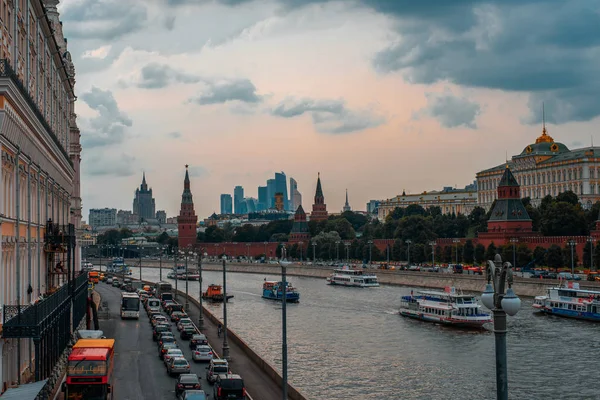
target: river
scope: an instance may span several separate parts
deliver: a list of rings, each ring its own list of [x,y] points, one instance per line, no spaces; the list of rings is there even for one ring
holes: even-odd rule
[[[411,288],[386,286],[366,289],[328,286],[324,279],[289,277],[302,296],[299,304],[287,304],[288,346],[288,380],[309,397],[316,400],[377,399],[495,399],[495,371],[494,336],[492,332],[467,332],[404,318],[396,314],[401,296],[410,294]],[[523,299],[522,308],[515,317],[508,317],[508,335],[509,391],[511,399],[600,399],[597,383],[600,351],[600,326],[593,323],[539,315],[532,312],[531,299]],[[281,370],[281,304],[261,298],[263,279],[276,280],[277,276],[237,273],[228,273],[227,278],[228,293],[235,295],[228,305],[228,326],[238,334],[256,351],[275,367]],[[222,272],[204,271],[203,290],[211,283],[222,283]],[[158,281],[159,269],[143,268],[143,279]],[[188,294],[198,297],[198,282],[189,281]],[[222,315],[221,304],[204,304],[217,315]],[[178,281],[178,289],[185,291],[185,281]],[[139,269],[132,267],[133,277],[138,277]]]

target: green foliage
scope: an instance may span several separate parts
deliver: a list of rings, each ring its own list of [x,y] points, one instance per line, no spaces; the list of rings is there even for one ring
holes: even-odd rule
[[[103,233],[98,235],[97,240],[97,244],[108,245],[120,245],[122,239],[132,237],[134,233],[130,229],[126,228],[121,228],[120,230],[114,229],[110,229]]]
[[[557,245],[552,245],[547,251],[545,255],[545,262],[548,267],[557,270],[564,266],[563,253],[562,249]]]
[[[485,260],[485,255],[486,251],[485,246],[479,243],[475,246],[474,255],[474,261],[478,264],[482,264]]]
[[[494,260],[497,253],[497,248],[493,242],[487,247],[485,254],[485,260]]]
[[[475,251],[475,247],[472,240],[467,240],[464,245],[463,248],[463,253],[462,257],[465,263],[470,264],[474,262]]]
[[[545,265],[545,256],[548,250],[540,246],[537,246],[533,251],[533,260],[535,265],[537,266],[541,266]]]

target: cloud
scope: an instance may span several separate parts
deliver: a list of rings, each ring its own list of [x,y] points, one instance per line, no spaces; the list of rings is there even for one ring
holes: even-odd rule
[[[355,132],[375,127],[381,125],[385,120],[381,117],[374,114],[368,111],[359,111],[349,110],[346,106],[344,100],[329,100],[325,99],[319,100],[307,98],[300,99],[289,97],[274,107],[271,111],[271,115],[284,118],[293,118],[309,113],[318,132],[338,134]]]
[[[188,170],[191,177],[202,177],[208,174],[208,171],[205,167],[201,166],[189,166]]]
[[[102,153],[89,156],[90,157],[84,157],[84,164],[82,170],[85,175],[94,176],[104,176],[125,177],[133,175],[136,171],[134,167],[136,158],[132,156],[123,153],[119,155],[111,156],[110,154]]]
[[[99,59],[103,59],[107,57],[110,51],[112,46],[110,45],[105,45],[107,46],[102,46],[96,49],[92,50],[85,51],[81,56],[82,59],[88,58]]]
[[[79,1],[71,3],[61,11],[61,19],[67,23],[68,28],[66,31],[69,37],[77,39],[98,39],[107,41],[116,39],[138,31],[144,28],[148,19],[147,9],[144,3],[130,0],[126,1],[120,0],[79,0]]]
[[[167,133],[167,136],[172,137],[170,138],[178,139],[182,137],[182,134],[180,132],[174,131],[176,132],[171,132]]]
[[[583,146],[583,143],[580,141],[576,141],[578,140],[571,142],[571,146],[575,147],[579,147]]]
[[[141,72],[140,82],[136,85],[141,88],[152,89],[158,89],[166,87],[173,83],[195,83],[200,81],[199,77],[181,72],[177,71],[165,64],[151,63],[142,67]]]
[[[125,136],[125,130],[133,125],[132,121],[125,113],[120,110],[116,101],[111,91],[100,89],[96,87],[92,87],[91,91],[82,94],[81,98],[90,108],[98,113],[96,117],[89,119],[82,119],[82,143],[85,148],[89,148],[105,146],[123,143]]]
[[[376,55],[373,62],[378,71],[385,73],[399,71],[408,82],[426,84],[449,82],[469,87],[478,87],[530,93],[529,107],[531,114],[526,120],[531,123],[539,123],[541,119],[541,102],[545,101],[548,106],[546,116],[549,122],[562,123],[573,121],[586,121],[600,115],[600,81],[597,77],[597,67],[600,63],[600,4],[593,0],[583,0],[576,2],[561,0],[554,1],[551,9],[541,0],[506,1],[492,0],[482,2],[473,0],[448,2],[438,0],[434,6],[429,2],[412,2],[393,1],[387,12],[400,20],[398,27],[399,39]],[[386,12],[383,7],[375,7],[376,0],[361,0],[365,4],[369,4],[379,11]]]
[[[427,99],[428,105],[414,114],[412,118],[417,119],[423,116],[433,117],[439,121],[441,125],[447,128],[454,128],[462,126],[473,129],[477,128],[475,120],[481,111],[480,107],[476,102],[472,101],[465,97],[456,96],[447,91],[443,93],[425,93]]]
[[[201,105],[221,104],[233,101],[237,101],[245,103],[259,103],[262,101],[262,97],[257,95],[255,86],[249,79],[237,79],[233,80],[226,80],[206,81],[207,89],[199,95],[190,99],[190,101]]]

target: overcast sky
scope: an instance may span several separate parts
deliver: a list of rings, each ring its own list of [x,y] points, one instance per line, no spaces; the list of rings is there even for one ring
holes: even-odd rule
[[[319,171],[329,211],[341,211],[347,187],[352,208],[364,210],[366,201],[449,186],[461,187],[472,182],[477,171],[503,163],[506,155],[518,154],[541,133],[541,108],[544,101],[549,134],[571,148],[587,146],[598,132],[600,108],[600,3],[594,0],[563,1],[559,0],[361,0],[353,1],[301,0],[257,1],[242,0],[63,0],[60,5],[63,27],[77,71],[77,113],[82,136],[82,188],[85,220],[90,208],[112,207],[131,210],[134,190],[140,183],[143,170],[155,194],[157,208],[177,215],[183,187],[184,165],[189,163],[196,211],[202,219],[219,209],[219,194],[232,192],[235,185],[243,185],[247,196],[257,197],[257,187],[280,170],[297,180],[305,208],[310,209]]]

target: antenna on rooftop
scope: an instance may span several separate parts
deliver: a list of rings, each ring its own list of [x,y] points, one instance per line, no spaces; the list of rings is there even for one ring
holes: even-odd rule
[[[543,101],[542,106],[543,122],[543,133],[546,133],[545,120],[545,105]]]

